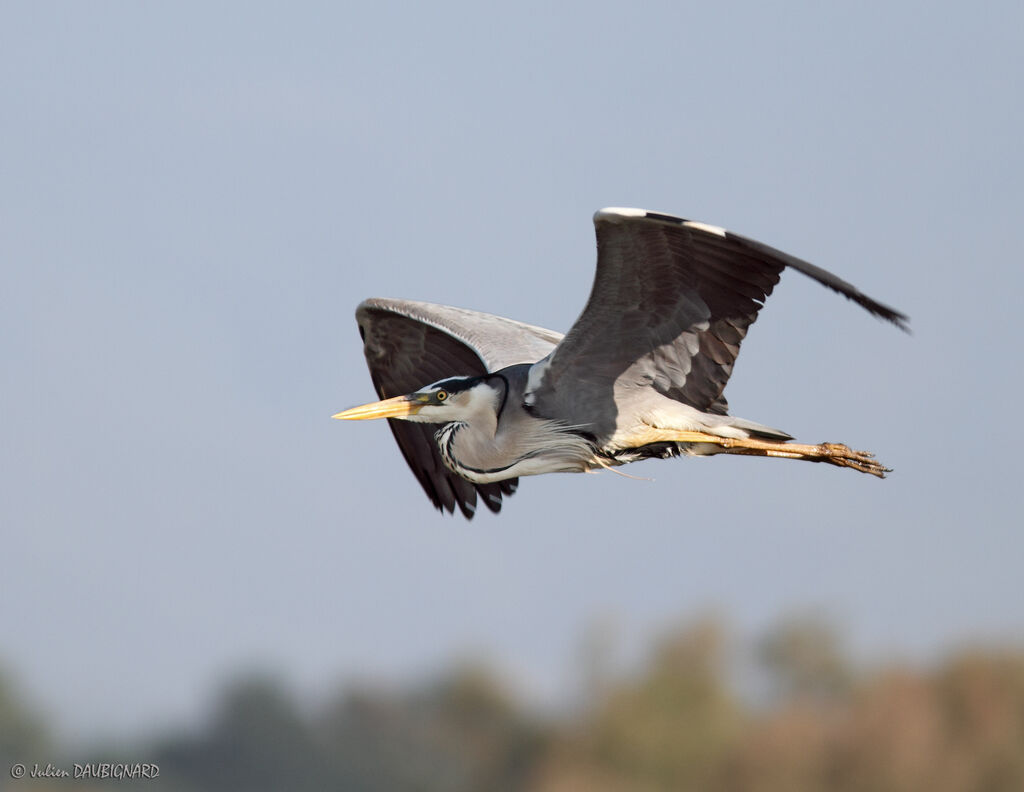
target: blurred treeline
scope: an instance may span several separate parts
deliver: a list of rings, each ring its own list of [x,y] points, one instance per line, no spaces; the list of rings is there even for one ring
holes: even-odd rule
[[[38,719],[14,698],[10,684],[0,681],[0,765],[10,789],[163,789],[177,792],[295,790],[455,792],[482,791],[584,792],[672,790],[794,792],[825,790],[857,792],[1018,792],[1024,789],[1024,650],[964,650],[931,667],[854,667],[830,626],[815,619],[784,623],[746,651],[738,652],[718,622],[707,620],[669,632],[654,646],[639,669],[612,673],[599,641],[591,641],[580,676],[583,703],[560,716],[536,714],[483,665],[461,665],[433,680],[402,690],[354,685],[310,708],[272,678],[246,677],[226,687],[208,722],[189,733],[171,734],[114,752],[99,745],[84,757],[61,754]],[[105,761],[158,762],[162,777],[157,781],[86,786],[73,780],[11,781],[7,771],[12,763]]]

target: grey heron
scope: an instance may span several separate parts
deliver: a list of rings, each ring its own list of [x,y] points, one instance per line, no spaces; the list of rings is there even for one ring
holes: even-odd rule
[[[501,317],[455,307],[395,299],[368,299],[359,305],[356,315],[373,384],[381,400],[333,415],[346,420],[386,418],[408,465],[437,509],[473,517],[478,495],[493,513],[516,490],[519,476],[609,468],[647,458],[728,453],[823,462],[882,477],[888,472],[871,454],[833,443],[803,445],[781,430],[730,415],[723,393],[746,332],[786,267],[801,272],[906,331],[907,316],[876,301],[826,270],[720,227],[640,209],[606,208],[594,214],[598,252],[595,278],[587,305],[566,335]]]

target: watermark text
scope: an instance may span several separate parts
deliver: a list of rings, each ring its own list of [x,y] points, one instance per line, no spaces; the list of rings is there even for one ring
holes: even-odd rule
[[[28,765],[18,762],[10,766],[10,777],[16,780],[24,778],[37,779],[41,778],[54,779],[66,778],[71,779],[123,780],[153,779],[160,777],[160,768],[156,763],[108,762],[97,762],[75,763],[68,765],[55,765],[48,762],[44,764],[36,763]]]

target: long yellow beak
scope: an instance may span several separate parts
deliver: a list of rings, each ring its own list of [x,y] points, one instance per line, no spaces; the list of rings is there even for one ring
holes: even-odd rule
[[[361,420],[383,418],[401,417],[417,413],[423,405],[404,395],[344,410],[332,416],[336,419],[349,420]]]

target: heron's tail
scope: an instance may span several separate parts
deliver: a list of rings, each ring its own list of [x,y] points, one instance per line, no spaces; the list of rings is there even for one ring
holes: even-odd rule
[[[745,419],[732,416],[721,416],[722,420],[718,425],[730,426],[748,433],[748,436],[755,438],[777,440],[783,441],[794,440],[793,436],[781,430],[773,428]]]

